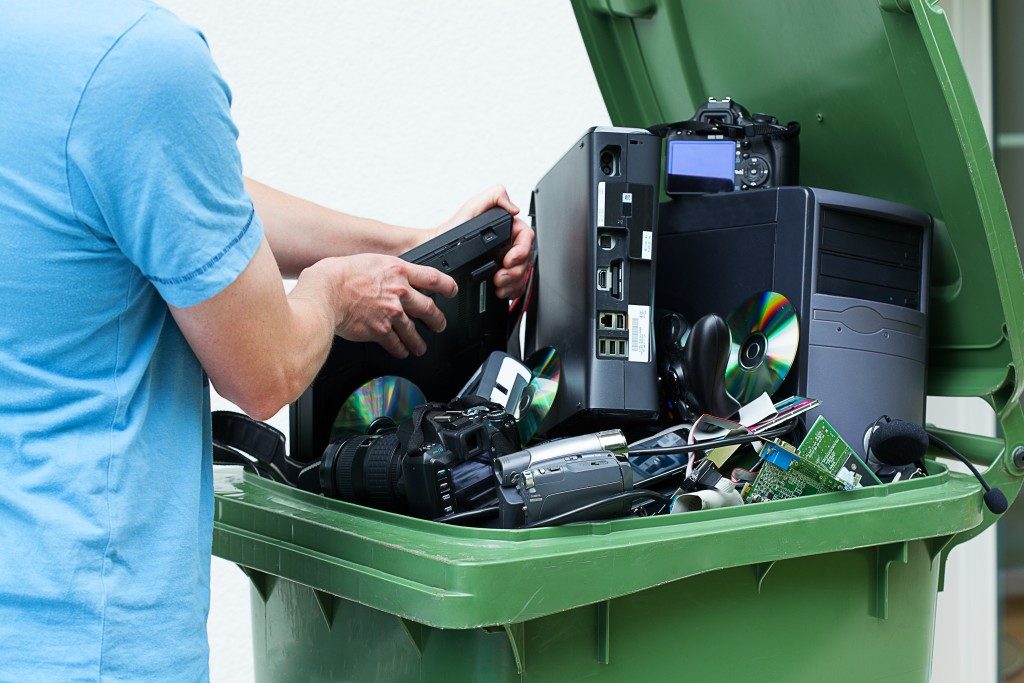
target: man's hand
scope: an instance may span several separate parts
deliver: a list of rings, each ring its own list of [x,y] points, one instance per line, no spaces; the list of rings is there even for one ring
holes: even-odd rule
[[[515,218],[512,227],[512,244],[503,260],[502,267],[495,274],[493,281],[499,298],[510,299],[521,295],[527,284],[533,261],[534,231],[521,219]],[[453,216],[427,235],[427,239],[440,234],[485,212],[494,207],[501,207],[514,216],[518,215],[520,210],[510,199],[505,188],[499,184],[473,197],[463,204]]]
[[[300,278],[315,277],[333,283],[332,300],[337,316],[336,334],[353,342],[377,342],[394,357],[405,358],[411,353],[420,357],[426,350],[426,344],[416,329],[413,319],[420,319],[433,332],[442,332],[446,325],[445,317],[431,298],[423,292],[438,294],[451,299],[457,292],[457,285],[452,278],[433,268],[409,263],[396,257],[377,254],[362,254],[353,256],[324,259],[305,270]]]
[[[420,319],[435,332],[445,328],[444,316],[424,292],[453,297],[458,286],[450,277],[430,268],[407,263],[394,257],[368,254],[324,259],[304,270],[291,293],[285,297],[281,276],[269,245],[265,239],[244,272],[220,293],[193,307],[169,309],[218,392],[256,419],[266,419],[297,398],[308,386],[324,363],[336,333],[353,341],[375,341],[398,358],[425,351],[425,344],[415,330],[412,319]]]

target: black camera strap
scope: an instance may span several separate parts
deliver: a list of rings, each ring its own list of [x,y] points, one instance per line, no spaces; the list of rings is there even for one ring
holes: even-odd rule
[[[268,424],[253,419],[243,414],[230,411],[213,411],[212,416],[213,463],[217,465],[239,465],[260,476],[315,492],[319,491],[317,472],[319,460],[308,463],[297,462],[287,456],[285,434]]]
[[[242,465],[251,468],[268,465],[285,456],[285,436],[277,429],[265,423],[257,421],[243,414],[230,411],[213,411],[212,416],[212,429],[214,464],[229,464]]]
[[[758,136],[773,138],[789,138],[798,136],[800,131],[800,123],[792,121],[785,125],[766,122],[754,122],[742,125],[685,120],[673,123],[664,123],[647,128],[648,132],[663,138],[667,137],[670,133],[686,131],[701,136],[712,136],[719,135],[725,138],[734,139],[742,139]]]
[[[399,426],[401,431],[410,430],[407,442],[407,451],[419,450],[424,444],[425,440],[424,431],[422,427],[424,421],[428,413],[432,411],[445,410],[446,406],[440,403],[425,403],[414,408],[412,416],[407,428],[406,425]]]

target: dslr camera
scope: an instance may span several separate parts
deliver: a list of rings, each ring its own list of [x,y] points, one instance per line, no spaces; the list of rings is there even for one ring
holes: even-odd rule
[[[449,404],[429,403],[417,407],[410,419],[398,425],[388,419],[380,420],[371,427],[371,433],[334,441],[326,448],[319,467],[320,490],[324,495],[381,509],[434,519],[481,507],[494,499],[493,458],[518,451],[521,444],[515,420],[500,405],[474,397],[464,397]]]
[[[666,180],[665,190],[668,195],[748,190],[799,184],[799,125],[796,121],[782,126],[774,116],[757,113],[751,115],[745,107],[729,98],[718,100],[710,97],[688,121],[651,127],[650,132],[666,138],[665,166]]]

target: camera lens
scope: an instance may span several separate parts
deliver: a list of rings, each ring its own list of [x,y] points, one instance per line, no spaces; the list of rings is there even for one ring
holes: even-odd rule
[[[358,436],[331,443],[325,452],[320,469],[321,489],[325,495],[351,502],[389,510],[398,510],[404,506],[404,499],[399,489],[402,458],[401,444],[395,430],[375,436]]]

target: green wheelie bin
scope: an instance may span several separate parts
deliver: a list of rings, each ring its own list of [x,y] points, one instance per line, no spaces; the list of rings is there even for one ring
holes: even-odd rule
[[[448,526],[318,497],[230,469],[217,472],[214,552],[242,567],[252,581],[252,611],[256,675],[259,681],[747,681],[925,681],[929,678],[936,597],[948,552],[994,523],[977,481],[930,459],[928,477],[857,490],[677,515],[624,519],[531,530],[493,530]],[[727,96],[801,122],[802,183],[882,198],[925,209],[935,217],[927,391],[933,396],[984,396],[997,415],[1001,438],[936,431],[986,470],[987,479],[1013,500],[1024,476],[1024,418],[1018,374],[1024,361],[1024,276],[989,145],[945,16],[934,0],[573,0],[574,11],[614,124],[641,127],[688,118],[707,96]]]

